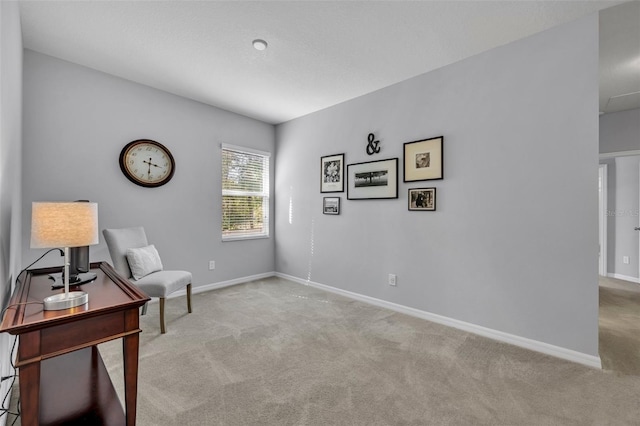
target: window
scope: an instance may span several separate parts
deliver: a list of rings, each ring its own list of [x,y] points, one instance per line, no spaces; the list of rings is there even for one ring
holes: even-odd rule
[[[222,241],[253,238],[265,238],[269,236],[269,153],[256,150],[223,144],[222,149]]]

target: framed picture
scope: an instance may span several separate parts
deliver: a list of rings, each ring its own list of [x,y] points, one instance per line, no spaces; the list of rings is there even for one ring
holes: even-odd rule
[[[337,215],[340,214],[340,197],[323,197],[323,214]]]
[[[406,143],[404,145],[404,182],[443,179],[443,136],[439,137]]]
[[[408,210],[413,211],[436,211],[436,188],[412,188],[408,190]]]
[[[340,192],[344,192],[344,154],[334,154],[336,155],[325,156],[321,157],[321,193]]]
[[[398,158],[360,163],[347,165],[347,199],[353,200],[358,199],[375,199],[398,198]]]

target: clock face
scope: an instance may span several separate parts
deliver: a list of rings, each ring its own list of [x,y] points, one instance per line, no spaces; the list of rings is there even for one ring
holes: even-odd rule
[[[134,183],[146,187],[155,187],[163,185],[171,179],[174,173],[175,167],[175,163],[172,155],[169,150],[160,143],[150,140],[137,140],[127,144],[122,150],[120,156],[120,166],[126,177]]]

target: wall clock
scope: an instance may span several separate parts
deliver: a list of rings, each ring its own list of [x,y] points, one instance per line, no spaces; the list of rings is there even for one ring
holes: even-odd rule
[[[131,142],[124,146],[120,154],[119,162],[122,171],[129,180],[138,185],[145,187],[157,187],[166,184],[173,176],[175,169],[175,161],[170,151],[163,145],[153,140],[140,139]]]

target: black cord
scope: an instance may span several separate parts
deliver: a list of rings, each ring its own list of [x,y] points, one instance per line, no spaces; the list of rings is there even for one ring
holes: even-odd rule
[[[20,281],[20,275],[40,260],[45,256],[52,251],[58,250],[63,257],[65,252],[59,248],[52,248],[47,251],[37,259],[29,265],[20,271],[16,279],[16,286]],[[4,308],[0,314],[0,319],[4,317],[5,312],[10,308],[15,306],[36,303],[44,304],[41,302],[27,302],[25,303],[21,303],[9,305]]]
[[[60,252],[61,256],[64,256],[64,251],[59,248],[53,248],[48,250],[36,260],[20,271],[16,278],[16,286],[20,281],[20,275],[27,270],[36,263],[49,253],[56,250]],[[0,319],[2,319],[7,309],[14,306],[23,304],[36,303],[43,303],[41,302],[26,302],[28,303],[23,303],[6,306],[2,311],[0,315]]]
[[[10,362],[14,372],[11,383],[2,401],[1,411],[0,418],[6,414],[8,415],[10,414],[16,416],[16,420],[20,415],[19,410],[15,413],[10,411],[8,405],[7,405],[5,409],[5,404],[7,404],[7,400],[15,383],[17,376],[15,373],[15,366],[13,361],[14,357],[15,347],[16,347],[17,337],[15,337],[13,342],[12,347],[10,354]],[[15,425],[15,419],[14,422]]]
[[[12,424],[14,426],[20,416],[20,400],[18,397],[17,406],[17,412],[11,412],[8,407],[5,409],[5,405],[17,378],[19,374],[15,374],[16,368],[14,361],[14,355],[17,339],[15,336],[10,354],[10,362],[14,373],[12,376],[12,381],[2,401],[2,404],[0,408],[0,418],[5,415],[12,415],[16,416]],[[47,251],[37,259],[26,267],[22,269],[16,278],[16,286],[20,281],[20,275],[52,251],[58,250],[63,257],[65,252],[59,248],[54,248]],[[36,304],[45,304],[42,302],[25,302],[21,303],[18,303],[6,306],[2,311],[0,318],[3,318],[6,311],[10,308],[21,305]]]
[[[14,426],[20,417],[21,416],[21,412],[20,405],[21,407],[20,396],[17,401],[17,412],[15,413],[10,413],[15,416],[14,420],[11,425],[12,426]]]
[[[22,273],[27,270],[32,266],[39,261],[45,256],[52,251],[58,250],[59,251],[61,256],[64,256],[64,252],[62,249],[58,248],[52,248],[47,251],[37,259],[29,265],[20,271],[17,278],[16,279],[16,283],[20,282],[19,281],[19,278]]]
[[[0,318],[3,318],[6,311],[11,308],[18,306],[34,304],[37,304],[44,305],[44,302],[21,302],[23,303],[18,303],[9,305],[2,310],[2,315],[1,313]]]
[[[58,250],[60,254],[60,256],[64,256],[64,250],[60,248],[52,248],[47,251],[37,259],[21,271],[21,273],[28,269],[40,260],[45,256],[52,251]]]
[[[12,426],[16,424],[21,415],[20,404],[20,400],[18,397],[17,406],[17,411],[13,412],[8,409],[2,409],[2,413],[0,413],[0,418],[6,414],[7,416],[7,423],[9,414],[14,416],[14,420],[11,424]]]

